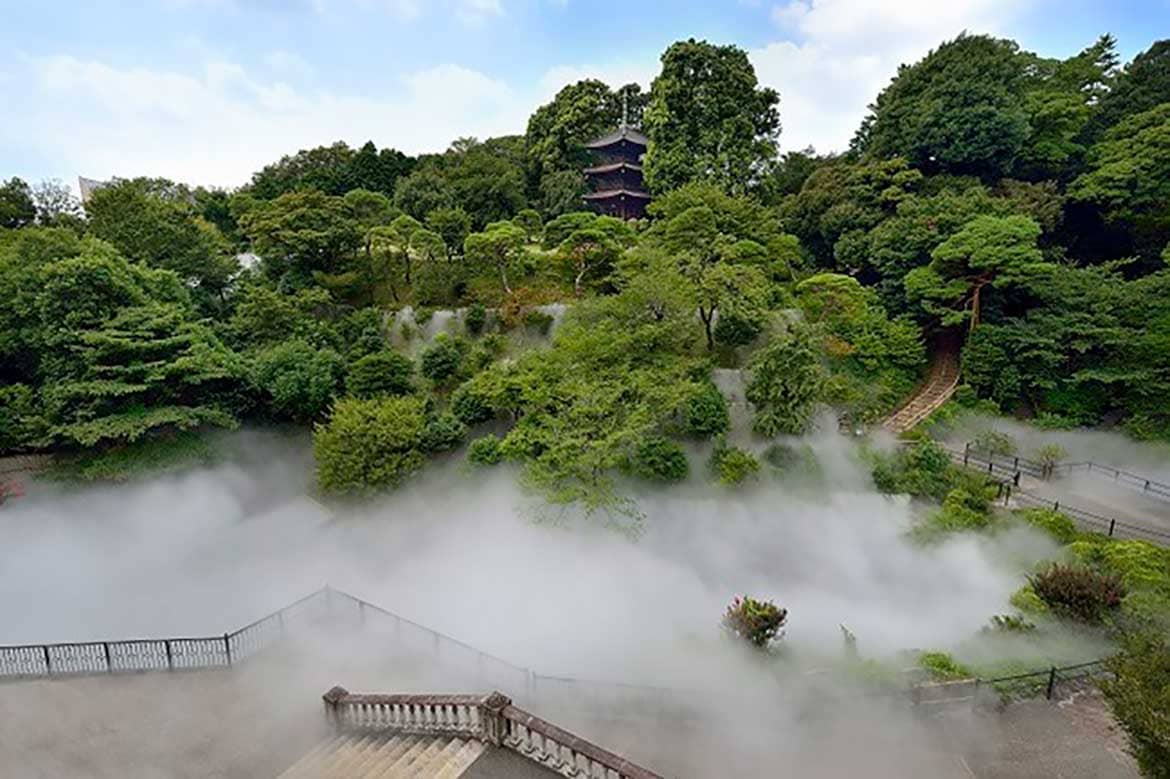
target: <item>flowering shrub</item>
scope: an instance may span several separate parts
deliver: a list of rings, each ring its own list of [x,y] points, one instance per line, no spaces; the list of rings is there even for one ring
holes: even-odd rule
[[[1119,577],[1099,572],[1087,567],[1054,564],[1044,571],[1029,577],[1029,582],[1038,597],[1056,613],[1085,622],[1100,622],[1107,612],[1119,608],[1126,592]]]
[[[747,641],[758,648],[767,648],[769,644],[783,637],[782,629],[787,619],[787,610],[776,606],[773,602],[760,600],[744,595],[733,599],[722,620],[722,626],[730,634]]]

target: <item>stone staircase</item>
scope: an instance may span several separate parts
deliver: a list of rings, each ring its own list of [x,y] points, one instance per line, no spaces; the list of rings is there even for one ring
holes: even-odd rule
[[[282,774],[278,779],[408,779],[454,779],[461,776],[484,752],[486,745],[477,739],[435,735],[412,735],[386,732],[360,733],[342,734],[321,744]]]

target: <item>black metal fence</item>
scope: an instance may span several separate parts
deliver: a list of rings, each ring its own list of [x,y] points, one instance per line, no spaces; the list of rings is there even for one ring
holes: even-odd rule
[[[1014,498],[1017,505],[1032,508],[1047,508],[1067,516],[1086,530],[1121,539],[1142,540],[1165,546],[1170,546],[1170,531],[1098,514],[1060,500],[1051,500],[1033,494],[1020,487],[1022,474],[1035,476],[1038,464],[1019,458],[991,455],[969,446],[962,450],[944,447],[954,461],[967,467],[985,473],[1000,484],[999,497],[1007,503]]]
[[[1092,679],[1108,676],[1107,660],[1096,660],[1089,662],[1061,667],[1053,666],[1047,669],[990,679],[977,679],[977,686],[981,689],[995,690],[1001,701],[1021,700],[1043,696],[1050,700],[1067,691],[1077,689],[1091,682]]]
[[[1079,472],[1087,473],[1113,481],[1118,484],[1135,490],[1154,498],[1170,502],[1170,485],[1153,479],[1108,465],[1087,461],[1048,464],[1022,457],[992,454],[968,442],[964,450],[965,457],[975,460],[982,464],[992,463],[994,468],[1003,472],[1021,472],[1039,479],[1046,479],[1058,475],[1069,475]]]
[[[238,630],[214,636],[124,640],[0,646],[0,678],[175,670],[227,667],[250,656],[274,643],[284,636],[291,625],[328,607],[330,589],[326,587]]]

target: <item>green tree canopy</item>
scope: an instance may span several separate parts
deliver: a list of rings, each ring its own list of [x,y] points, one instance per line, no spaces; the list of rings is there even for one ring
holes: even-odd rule
[[[902,156],[918,169],[993,176],[1009,170],[1023,149],[1031,130],[1024,96],[1026,81],[1026,60],[1014,41],[965,34],[938,47],[916,64],[902,67],[888,87],[879,94],[855,139],[855,147],[873,157]]]
[[[973,328],[979,323],[982,289],[987,286],[1001,286],[1023,282],[1050,268],[1035,244],[1041,233],[1039,227],[1031,218],[1020,216],[1001,217],[983,216],[972,220],[964,228],[941,244],[933,251],[931,264],[914,270],[905,277],[906,292],[912,299],[919,300],[927,311],[940,317],[944,325],[954,325],[968,320]]]
[[[802,434],[808,430],[816,403],[820,396],[823,372],[811,333],[802,329],[793,329],[774,338],[754,356],[749,366],[749,377],[745,390],[745,396],[755,409],[752,425],[754,432],[769,438],[782,434]]]
[[[755,72],[745,51],[734,46],[720,46],[692,39],[671,45],[662,56],[662,73],[653,81],[643,123],[649,142],[644,162],[646,182],[654,194],[660,195],[694,180],[709,180],[731,193],[742,194],[763,180],[776,153],[776,138],[779,132],[778,95],[773,89],[759,87]]]
[[[256,251],[262,258],[270,276],[296,288],[308,285],[314,272],[335,274],[348,269],[363,240],[362,232],[342,198],[327,195],[317,190],[301,190],[281,195],[269,203],[259,205],[242,216],[241,225]]]
[[[27,182],[14,176],[0,186],[0,228],[16,229],[32,223],[38,214],[32,196],[32,191]]]
[[[323,490],[334,493],[361,493],[398,485],[423,466],[426,456],[422,450],[426,419],[424,400],[413,397],[377,397],[369,399],[343,398],[337,401],[327,422],[316,425],[313,441],[318,483]]]

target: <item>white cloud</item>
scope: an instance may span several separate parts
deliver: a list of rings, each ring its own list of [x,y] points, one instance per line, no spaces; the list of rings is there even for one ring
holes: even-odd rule
[[[643,62],[632,62],[601,64],[567,65],[556,66],[547,70],[539,81],[537,99],[533,107],[552,99],[559,90],[565,86],[586,79],[598,79],[615,89],[632,82],[640,84],[644,89],[648,89],[651,82],[659,70],[659,64],[656,59]]]
[[[473,70],[448,64],[412,73],[387,85],[387,95],[349,95],[299,90],[282,81],[260,79],[233,62],[207,62],[200,71],[186,72],[116,67],[102,62],[56,56],[28,61],[30,88],[10,120],[0,125],[0,143],[26,147],[58,167],[43,173],[69,179],[79,174],[91,177],[158,175],[199,184],[234,186],[246,181],[250,173],[285,153],[338,140],[360,145],[368,139],[412,153],[442,150],[453,138],[469,135],[484,137],[522,130],[532,102],[506,85]]]
[[[795,149],[811,145],[821,151],[844,150],[863,117],[868,105],[893,76],[899,64],[916,61],[938,44],[965,31],[976,33],[1000,33],[1026,2],[1016,0],[793,0],[772,8],[771,17],[786,38],[749,52],[761,81],[781,91],[782,148]]]
[[[500,0],[458,0],[455,9],[456,16],[465,23],[475,24],[491,17],[498,17],[504,15],[504,10]]]

